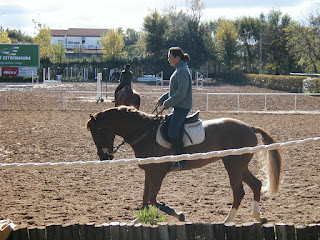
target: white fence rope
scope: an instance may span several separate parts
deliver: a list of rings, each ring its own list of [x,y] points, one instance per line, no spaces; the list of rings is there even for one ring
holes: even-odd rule
[[[292,111],[297,112],[297,96],[320,96],[320,93],[213,93],[207,92],[209,93],[194,93],[194,95],[201,95],[206,96],[206,110],[204,111],[209,111],[209,96],[216,96],[220,95],[231,96],[237,96],[237,111],[241,111],[240,96],[264,96],[264,110],[258,112],[267,112],[268,110],[267,106],[268,96],[294,96],[294,99]],[[9,97],[8,93],[14,92],[25,93],[48,93],[57,94],[62,92],[62,110],[67,111],[67,105],[68,98],[68,94],[97,94],[97,91],[72,91],[52,90],[48,91],[44,90],[39,91],[29,90],[19,91],[21,90],[7,90],[1,91],[0,88],[0,93],[4,91],[4,110],[8,110],[8,97]],[[139,92],[140,95],[162,95],[164,92]],[[318,109],[312,110],[309,109],[308,111],[300,111],[305,113],[308,112],[318,113],[319,111]],[[101,92],[98,94],[113,94],[113,92]],[[1,103],[0,106],[1,108]],[[281,110],[276,110],[279,111]],[[291,111],[286,111],[289,112]]]
[[[240,155],[248,153],[253,153],[264,150],[271,150],[290,147],[297,145],[310,143],[320,141],[320,137],[314,137],[301,140],[298,140],[280,143],[276,143],[268,145],[260,145],[253,147],[248,147],[237,149],[231,149],[219,151],[215,151],[203,153],[188,154],[180,155],[174,155],[159,157],[142,158],[126,159],[113,160],[99,161],[101,160],[93,161],[85,161],[63,162],[54,162],[32,163],[0,163],[0,169],[12,169],[23,168],[27,169],[44,168],[70,167],[87,166],[93,166],[99,164],[109,165],[124,164],[145,164],[154,163],[173,162],[183,160],[194,160],[205,159],[215,157],[222,157],[230,155]]]

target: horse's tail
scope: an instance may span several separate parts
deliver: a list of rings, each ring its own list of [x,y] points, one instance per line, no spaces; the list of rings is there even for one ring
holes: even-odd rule
[[[277,193],[280,183],[282,167],[282,159],[279,148],[274,150],[269,150],[265,151],[267,158],[264,164],[264,168],[266,169],[267,175],[267,181],[263,190],[267,191],[270,195]],[[262,139],[263,143],[267,145],[269,144],[276,143],[276,140],[269,134],[263,129],[259,127],[252,127],[254,132],[262,135]]]

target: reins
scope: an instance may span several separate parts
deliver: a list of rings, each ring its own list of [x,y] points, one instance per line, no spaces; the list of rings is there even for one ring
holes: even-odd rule
[[[145,137],[149,134],[149,131],[144,131],[144,133],[137,138],[136,139],[135,141],[131,142],[131,144],[132,146],[136,144],[142,140]],[[154,110],[153,110],[151,114],[154,114],[152,113],[156,112],[156,114],[153,119],[154,120],[158,118],[162,113],[165,109],[166,108],[162,108],[162,110],[158,111],[158,106],[157,104]],[[113,150],[112,155],[116,153],[120,147],[126,143],[126,142],[124,139],[120,144],[115,147],[113,147]],[[146,129],[146,127],[152,122],[149,122],[143,126],[136,131],[137,132],[139,133],[141,129]],[[132,135],[135,136],[136,134],[136,133]]]

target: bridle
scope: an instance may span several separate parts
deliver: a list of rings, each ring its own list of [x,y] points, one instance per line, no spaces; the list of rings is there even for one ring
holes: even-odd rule
[[[149,131],[144,131],[144,133],[142,135],[140,134],[141,130],[146,130],[147,127],[149,127],[148,125],[153,122],[148,122],[148,123],[142,126],[136,131],[135,132],[132,137],[129,137],[129,139],[135,139],[130,145],[132,146],[136,144],[142,140],[144,138],[151,132]],[[156,113],[156,114],[153,119],[155,120],[156,119],[160,116],[165,109],[164,107],[162,110],[158,111],[158,106],[157,104],[155,108],[152,112],[152,115],[155,111]],[[113,154],[117,152],[120,147],[126,143],[126,142],[124,139],[118,146],[114,147],[113,148]],[[140,137],[134,138],[134,136],[138,135],[138,133]]]
[[[150,133],[150,131],[143,131],[145,132],[141,135],[140,133],[139,136],[140,137],[134,138],[134,136],[139,135],[137,134],[141,132],[141,130],[146,130],[146,129],[151,122],[148,122],[148,123],[139,128],[134,134],[132,134],[133,137],[129,137],[129,139],[135,139],[130,145],[132,146],[138,143]],[[114,146],[111,152],[107,151],[102,151],[108,155],[114,157],[114,154],[118,151],[120,147],[127,143],[124,139],[121,143],[116,146]],[[157,119],[162,113],[165,109],[166,108],[162,108],[159,112],[158,109],[159,106],[157,104],[155,108],[152,112],[152,115],[155,111],[156,113],[156,114],[153,119]],[[107,138],[106,137],[100,127],[99,127],[95,130],[101,134],[103,138]],[[90,117],[94,118],[91,114]]]

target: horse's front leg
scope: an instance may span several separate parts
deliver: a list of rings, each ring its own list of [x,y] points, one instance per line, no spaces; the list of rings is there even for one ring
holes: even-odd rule
[[[175,217],[181,221],[184,221],[184,217],[183,213],[179,213],[177,212],[173,209],[167,206],[163,203],[158,203],[156,200],[157,194],[159,193],[163,180],[166,175],[170,170],[170,167],[171,163],[163,163],[159,164],[150,164],[146,167],[142,168],[145,170],[145,187],[143,197],[143,206],[145,207],[149,205],[150,204],[156,207],[167,214]]]

